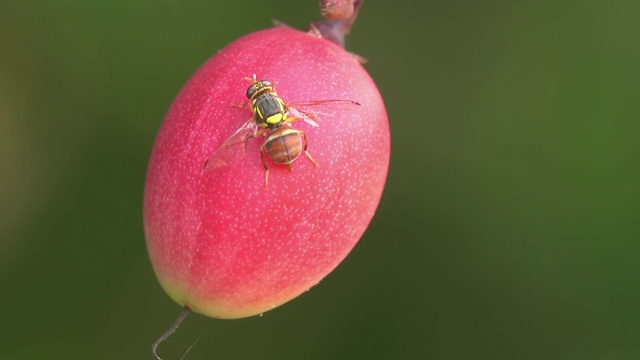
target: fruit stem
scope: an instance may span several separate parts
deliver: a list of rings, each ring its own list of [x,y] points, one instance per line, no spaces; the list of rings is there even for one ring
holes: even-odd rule
[[[354,0],[320,0],[320,10],[323,18],[328,19],[345,19],[351,16],[353,12],[354,8]]]
[[[313,22],[309,25],[309,32],[317,36],[327,39],[344,48],[345,36],[350,33],[350,29],[357,17],[360,8],[364,0],[320,0],[320,9],[324,20]]]
[[[166,340],[169,336],[175,332],[181,323],[184,319],[191,311],[189,307],[185,305],[178,317],[168,330],[163,333],[152,345],[151,349],[155,360],[162,360],[157,354],[157,349],[160,343]]]

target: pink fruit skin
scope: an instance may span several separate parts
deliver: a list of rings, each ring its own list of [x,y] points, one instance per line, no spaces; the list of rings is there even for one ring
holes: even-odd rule
[[[241,318],[265,312],[290,300],[316,285],[342,261],[361,237],[371,220],[380,200],[387,174],[390,152],[390,138],[387,114],[381,97],[374,83],[362,66],[346,51],[330,42],[290,28],[278,27],[246,35],[219,52],[196,72],[175,99],[158,134],[149,163],[144,198],[144,221],[147,247],[154,270],[162,286],[174,301],[204,315],[217,318]],[[293,126],[308,133],[310,153],[319,164],[317,168],[303,156],[294,161],[292,173],[282,165],[269,162],[270,175],[268,192],[264,190],[264,172],[259,153],[264,138],[249,139],[246,155],[237,162],[214,171],[203,171],[204,162],[214,150],[252,115],[250,109],[229,106],[246,102],[245,92],[250,83],[242,78],[253,76],[277,82],[276,91],[285,102],[326,99],[356,100],[363,105],[322,120],[317,128],[298,120]]]

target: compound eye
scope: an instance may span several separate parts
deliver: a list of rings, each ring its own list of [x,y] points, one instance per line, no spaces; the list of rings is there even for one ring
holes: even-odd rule
[[[251,99],[253,95],[254,95],[257,90],[255,86],[253,85],[251,85],[247,90],[246,94],[247,98]]]
[[[267,80],[263,80],[259,81],[261,82],[263,86],[267,87],[271,87],[273,86],[271,82]]]

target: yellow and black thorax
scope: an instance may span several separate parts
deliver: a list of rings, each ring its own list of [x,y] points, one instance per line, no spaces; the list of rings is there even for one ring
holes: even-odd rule
[[[277,94],[272,83],[267,80],[258,81],[254,80],[247,90],[246,96],[251,100],[251,107],[257,124],[262,127],[274,129],[280,126],[287,118],[288,114],[286,106],[281,98]]]

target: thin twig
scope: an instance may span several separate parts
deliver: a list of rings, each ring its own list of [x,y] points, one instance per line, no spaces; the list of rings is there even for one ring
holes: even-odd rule
[[[160,343],[166,340],[169,336],[175,332],[181,323],[184,319],[191,311],[189,307],[185,305],[180,314],[171,327],[160,336],[152,345],[152,353],[155,360],[162,360],[157,354],[157,349]]]

